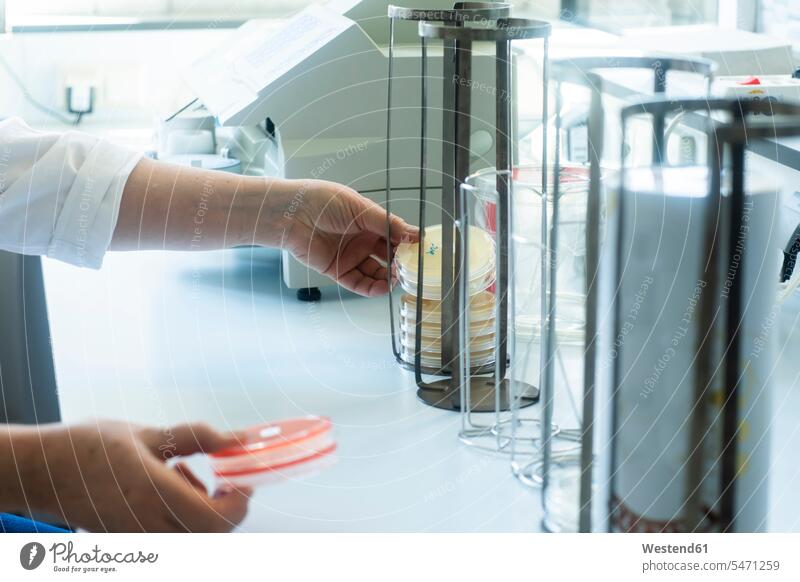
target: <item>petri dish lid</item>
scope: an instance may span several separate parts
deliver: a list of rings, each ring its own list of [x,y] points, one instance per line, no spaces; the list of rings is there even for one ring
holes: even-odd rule
[[[209,454],[216,476],[236,478],[264,473],[283,471],[317,460],[334,452],[337,447],[332,434],[332,422],[328,417],[306,416],[263,424],[247,429],[242,443],[234,447]]]
[[[400,244],[395,255],[395,259],[398,269],[398,277],[407,279],[413,287],[418,281],[418,254],[421,243],[425,253],[424,261],[423,286],[441,287],[442,255],[442,225],[435,225],[425,229],[424,237],[421,242]],[[489,233],[477,226],[470,226],[469,249],[469,263],[470,281],[483,279],[495,266],[495,242]]]

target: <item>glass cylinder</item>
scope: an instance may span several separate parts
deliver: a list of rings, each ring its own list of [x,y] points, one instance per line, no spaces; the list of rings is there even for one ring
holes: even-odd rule
[[[526,165],[514,168],[510,175],[510,252],[509,287],[514,289],[513,309],[509,310],[509,329],[514,331],[515,355],[510,378],[528,385],[542,386],[542,352],[541,331],[546,311],[547,281],[542,275],[548,262],[548,232],[552,218],[553,168],[548,169],[548,185],[543,184],[541,166]],[[581,415],[579,397],[582,384],[582,365],[574,365],[582,359],[586,284],[585,229],[586,206],[589,188],[588,168],[581,165],[567,165],[560,169],[559,198],[560,203],[558,256],[558,316],[556,328],[556,362],[555,411],[552,429],[557,438],[555,450],[570,450],[577,445]],[[475,190],[469,206],[475,224],[490,232],[496,231],[497,222],[496,185],[498,173],[490,168],[476,173],[467,180]],[[535,455],[521,462],[520,466],[527,466],[538,458],[541,433],[538,410],[534,409],[511,422],[507,421],[495,429],[508,438],[513,432],[519,454]],[[528,467],[528,483],[534,483],[540,480]],[[545,188],[547,192],[547,203],[543,203]]]

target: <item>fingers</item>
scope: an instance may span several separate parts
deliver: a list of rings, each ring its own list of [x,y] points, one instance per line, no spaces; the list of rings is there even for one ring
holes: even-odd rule
[[[163,502],[164,512],[163,519],[166,529],[174,531],[205,532],[228,532],[243,520],[246,515],[249,498],[252,494],[252,489],[245,487],[238,488],[225,487],[215,492],[213,496],[209,496],[202,485],[196,486],[199,481],[185,466],[177,465],[174,471],[162,465],[153,470],[153,481]]]
[[[386,237],[387,225],[387,212],[377,204],[365,198],[361,197],[363,207],[356,217],[356,223],[362,229],[382,237]],[[419,238],[419,229],[415,226],[410,225],[397,215],[391,214],[389,220],[389,227],[391,235],[391,241],[394,245],[405,241],[416,242]]]
[[[252,495],[252,489],[244,487],[229,489],[222,489],[217,491],[211,500],[210,505],[217,515],[222,518],[223,527],[231,527],[224,531],[228,531],[243,521],[247,513],[250,495]]]
[[[373,257],[368,257],[355,268],[336,277],[337,282],[342,286],[349,290],[366,297],[372,297],[385,294],[389,291],[389,284],[387,280],[388,273],[387,268],[379,263]]]
[[[188,467],[186,464],[181,462],[175,465],[174,470],[185,480],[191,485],[204,493],[208,493],[205,486],[194,474]]]
[[[208,453],[235,446],[241,442],[240,437],[234,433],[221,433],[205,423],[193,423],[158,429],[143,429],[141,438],[154,454],[165,460],[174,456],[184,456],[201,452]]]

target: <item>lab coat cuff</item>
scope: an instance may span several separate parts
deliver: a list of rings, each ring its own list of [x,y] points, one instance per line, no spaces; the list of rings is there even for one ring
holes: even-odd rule
[[[49,245],[47,255],[52,258],[78,266],[99,269],[110,244],[117,224],[123,191],[129,175],[144,155],[140,152],[135,152],[103,140],[98,140],[87,157],[66,197],[63,209],[57,221],[53,237]]]

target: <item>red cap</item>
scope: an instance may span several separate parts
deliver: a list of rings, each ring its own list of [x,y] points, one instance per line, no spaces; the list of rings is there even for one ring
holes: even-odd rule
[[[759,78],[754,76],[750,76],[747,80],[739,82],[740,85],[747,86],[757,86],[762,84]]]

